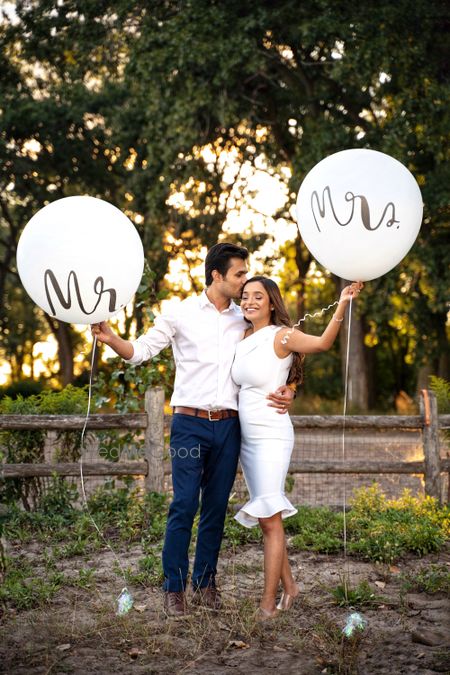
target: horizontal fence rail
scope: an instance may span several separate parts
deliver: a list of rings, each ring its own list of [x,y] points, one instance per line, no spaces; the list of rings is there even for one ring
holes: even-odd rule
[[[366,462],[351,460],[340,463],[336,461],[331,462],[306,460],[301,462],[291,462],[289,473],[309,473],[320,474],[324,473],[337,474],[409,474],[413,475],[425,473],[425,463],[421,461],[393,462]],[[34,463],[6,464],[0,465],[0,478],[50,477],[56,474],[63,476],[80,476],[80,462],[71,463]],[[119,476],[123,475],[148,476],[148,465],[147,461],[131,460],[115,462],[83,462],[83,476]],[[441,471],[450,471],[450,458],[441,460]],[[165,475],[171,475],[170,465],[165,463],[164,470]]]
[[[80,476],[80,462],[73,462],[71,463],[60,463],[56,464],[48,463],[39,463],[5,464],[0,467],[0,478],[46,477],[50,477],[56,474],[62,476]],[[129,475],[144,476],[148,476],[148,463],[145,461],[139,461],[127,460],[129,461],[111,462],[83,462],[82,469],[84,476],[112,476]]]
[[[397,429],[420,430],[424,425],[423,417],[418,416],[366,416],[362,415],[354,416],[331,415],[327,416],[314,415],[304,416],[291,416],[291,420],[295,429],[305,428],[310,429],[343,429],[345,419],[345,429]],[[0,430],[31,430],[35,429],[54,430],[82,430],[86,416],[73,415],[0,415]],[[88,430],[127,429],[146,429],[150,423],[146,413],[131,413],[119,414],[93,414],[89,416]],[[450,428],[450,415],[438,415],[439,428]],[[171,416],[165,416],[170,420]]]
[[[450,415],[438,415],[435,395],[424,390],[421,397],[421,415],[409,416],[394,415],[378,416],[354,415],[326,415],[291,416],[294,429],[333,429],[337,431],[366,430],[419,430],[422,434],[424,461],[380,461],[346,460],[291,461],[289,473],[304,474],[421,474],[425,476],[425,493],[441,498],[441,472],[450,472],[450,459],[440,458],[439,429],[450,429]],[[164,447],[165,422],[170,420],[169,416],[164,417],[164,393],[162,388],[156,386],[145,393],[145,412],[121,414],[93,414],[89,416],[87,431],[115,429],[124,430],[144,430],[143,460],[99,461],[83,461],[83,475],[88,476],[144,476],[147,490],[163,491],[164,476],[170,475],[171,470]],[[86,416],[75,415],[0,415],[0,431],[23,430],[82,430]],[[80,475],[80,462],[46,463],[0,464],[0,479],[55,476],[76,476]]]
[[[86,417],[79,415],[0,415],[0,430],[82,430],[84,426]],[[129,413],[125,414],[93,414],[89,416],[88,425],[88,430],[125,429],[145,429],[148,425],[148,417],[146,413]]]
[[[420,416],[376,416],[354,415],[350,416],[336,415],[325,416],[315,415],[310,416],[292,416],[291,419],[295,430],[296,428],[338,429],[343,429],[345,424],[345,429],[421,429],[423,426],[423,418]]]

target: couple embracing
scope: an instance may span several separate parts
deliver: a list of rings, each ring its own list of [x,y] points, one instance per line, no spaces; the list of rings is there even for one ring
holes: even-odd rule
[[[186,594],[189,565],[188,553],[193,523],[201,499],[196,551],[191,581],[193,589],[192,602],[216,610],[221,608],[221,597],[216,582],[216,570],[228,501],[239,458],[251,498],[234,517],[245,527],[261,526],[264,539],[264,588],[258,612],[258,619],[267,620],[290,608],[299,592],[288,561],[282,518],[295,514],[296,510],[285,496],[284,485],[294,441],[292,423],[286,413],[294,397],[296,386],[300,381],[303,355],[328,350],[337,336],[348,302],[359,293],[362,284],[353,284],[343,289],[336,311],[320,338],[293,329],[277,285],[265,276],[248,279],[248,250],[235,244],[220,243],[209,249],[205,262],[206,289],[198,296],[191,296],[169,311],[157,317],[152,328],[133,342],[123,340],[104,322],[92,326],[92,333],[130,364],[139,364],[153,357],[170,344],[174,354],[176,373],[171,405],[173,409],[170,444],[172,465],[173,499],[169,509],[163,552],[164,590],[164,608],[168,616],[183,617],[189,612]],[[283,590],[277,605],[277,596],[280,580]],[[233,300],[240,298],[240,308]]]

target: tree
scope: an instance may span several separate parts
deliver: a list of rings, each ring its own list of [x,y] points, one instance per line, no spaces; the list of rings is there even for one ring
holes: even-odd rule
[[[0,323],[6,356],[12,350],[8,344],[16,345],[16,361],[25,347],[17,342],[21,337],[14,298],[19,280],[15,263],[15,254],[21,230],[35,212],[53,199],[86,192],[117,202],[123,203],[119,180],[120,172],[114,171],[115,155],[100,109],[107,106],[114,92],[103,80],[118,67],[118,60],[113,49],[109,52],[112,40],[107,26],[87,15],[85,24],[65,20],[76,7],[70,2],[56,10],[52,2],[23,3],[17,2],[15,19],[6,19],[0,26],[1,92],[0,167]],[[24,303],[29,335],[33,330],[37,338],[47,326],[58,342],[61,385],[65,385],[74,379],[74,350],[80,347],[80,336],[72,327],[38,311],[22,292],[19,302]],[[93,85],[97,77],[102,84],[100,91]],[[20,378],[20,367],[16,374]]]
[[[281,227],[289,219],[300,182],[312,166],[329,153],[348,147],[371,147],[391,154],[413,170],[423,189],[426,212],[420,239],[411,255],[394,272],[370,284],[355,323],[351,366],[367,382],[354,402],[362,409],[375,400],[380,379],[377,367],[403,359],[394,387],[405,386],[412,360],[433,361],[446,342],[444,293],[448,282],[448,265],[441,252],[445,233],[448,172],[443,142],[448,132],[447,80],[445,50],[449,16],[445,3],[435,0],[368,1],[357,15],[349,3],[320,0],[268,2],[191,0],[183,3],[173,0],[143,2],[116,0],[98,2],[37,0],[17,3],[18,24],[2,30],[2,77],[5,82],[1,135],[2,187],[12,184],[9,208],[34,210],[48,199],[84,190],[106,198],[129,213],[139,228],[148,260],[155,272],[155,291],[161,291],[169,260],[180,254],[191,264],[202,247],[220,239],[228,214],[245,199],[241,180],[246,171],[260,168],[285,180],[287,200],[277,215]],[[295,243],[298,289],[304,289],[312,259],[299,238]],[[251,227],[240,238],[257,246]],[[31,157],[30,139],[39,143],[41,149]],[[12,229],[18,232],[26,217],[23,212]],[[396,346],[386,359],[384,340]],[[137,308],[138,328],[145,320]],[[445,358],[432,367],[445,369]],[[13,272],[5,250],[5,265]]]
[[[127,9],[139,28],[129,38],[130,59],[124,77],[134,89],[139,115],[140,137],[148,139],[146,158],[166,195],[185,184],[189,176],[196,178],[192,189],[201,184],[203,205],[216,203],[217,191],[211,184],[211,172],[198,149],[210,146],[235,155],[236,162],[256,166],[263,159],[274,174],[286,167],[290,168],[289,197],[282,215],[289,218],[300,180],[317,161],[334,151],[350,147],[370,147],[387,152],[407,165],[422,184],[427,207],[424,225],[416,250],[401,268],[412,290],[422,298],[415,308],[435,336],[430,342],[442,344],[445,338],[445,317],[442,293],[430,289],[443,288],[449,278],[443,266],[426,264],[431,252],[434,259],[442,240],[444,223],[443,202],[447,177],[441,143],[447,127],[445,98],[448,91],[444,69],[444,37],[448,22],[448,11],[442,2],[368,2],[356,17],[350,4],[322,0],[300,4],[287,0],[276,3],[229,2],[225,4],[198,0],[188,3],[154,2],[139,10],[138,3]],[[362,386],[354,403],[364,410],[376,393],[366,357],[371,341],[364,343],[370,321],[385,325],[398,310],[394,300],[386,302],[386,294],[399,285],[399,269],[369,286],[368,295],[378,291],[385,301],[376,318],[367,301],[362,313],[354,317],[355,332],[350,362]],[[310,259],[298,244],[299,282],[306,276]],[[210,219],[204,208],[199,218],[204,227]],[[191,222],[178,224],[180,234]],[[424,343],[424,352],[429,359],[432,351]],[[213,209],[212,220],[217,223],[218,214]],[[398,330],[391,324],[391,337]]]

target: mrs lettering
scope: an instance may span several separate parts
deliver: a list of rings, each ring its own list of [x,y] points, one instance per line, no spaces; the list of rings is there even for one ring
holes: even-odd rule
[[[378,222],[373,222],[371,216],[368,200],[364,195],[356,195],[349,190],[345,195],[345,200],[351,203],[350,213],[348,219],[343,221],[338,218],[332,199],[330,187],[326,186],[322,193],[322,200],[320,201],[318,192],[313,191],[311,195],[311,207],[313,215],[318,231],[321,232],[317,217],[317,211],[322,219],[326,216],[327,209],[325,201],[328,197],[328,203],[336,223],[343,227],[349,225],[355,217],[357,219],[357,209],[355,208],[358,200],[360,205],[360,214],[363,225],[369,231],[376,231],[384,222],[388,228],[401,221],[395,219],[395,206],[393,202],[387,203]]]

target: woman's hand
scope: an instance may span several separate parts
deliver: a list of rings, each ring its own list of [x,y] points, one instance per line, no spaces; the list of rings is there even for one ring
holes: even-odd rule
[[[109,345],[115,336],[115,334],[112,330],[109,325],[106,321],[102,321],[102,322],[91,325],[91,331],[92,335],[96,337],[99,342]]]
[[[361,282],[355,282],[350,285],[345,287],[342,291],[340,296],[339,303],[343,302],[348,303],[352,299],[356,299],[365,285]]]
[[[294,400],[295,394],[293,390],[287,385],[281,385],[274,393],[270,393],[265,397],[270,401],[267,405],[276,409],[277,413],[282,414],[287,413],[289,408]]]

